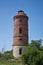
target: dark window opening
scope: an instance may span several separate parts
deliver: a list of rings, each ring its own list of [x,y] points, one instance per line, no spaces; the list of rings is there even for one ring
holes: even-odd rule
[[[19,49],[19,53],[21,56],[22,52],[22,48]]]
[[[20,38],[19,40],[21,41],[23,39]]]
[[[22,32],[22,28],[20,28],[19,31],[20,35]]]
[[[20,21],[21,22],[22,22],[21,18]]]

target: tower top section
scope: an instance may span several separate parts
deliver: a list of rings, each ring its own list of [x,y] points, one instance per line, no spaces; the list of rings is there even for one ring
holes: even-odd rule
[[[14,15],[14,19],[17,18],[22,17],[26,17],[28,20],[28,17],[24,12],[23,10],[19,10],[17,14],[16,15],[15,17]]]
[[[19,10],[18,13],[23,12],[25,12],[23,10]]]

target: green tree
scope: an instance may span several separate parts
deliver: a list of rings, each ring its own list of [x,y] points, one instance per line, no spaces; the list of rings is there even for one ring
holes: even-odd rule
[[[30,44],[30,46],[35,47],[39,49],[40,49],[41,45],[41,39],[39,40],[32,40]]]
[[[24,65],[43,65],[43,50],[42,49],[40,40],[34,41],[36,40],[32,41],[30,45],[28,46],[27,47],[23,53],[22,56],[22,61]],[[41,49],[41,50],[40,51],[40,49]]]
[[[13,59],[13,54],[12,49],[11,51],[7,51],[2,54],[2,59],[7,59],[5,60]]]

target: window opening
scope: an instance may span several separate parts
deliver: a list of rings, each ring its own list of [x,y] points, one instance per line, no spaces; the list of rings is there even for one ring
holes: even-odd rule
[[[21,18],[20,21],[21,22],[22,22]]]
[[[19,28],[19,32],[21,35],[22,32],[22,28]]]
[[[22,48],[19,49],[19,53],[21,56],[22,52]]]
[[[23,40],[21,38],[18,40]]]

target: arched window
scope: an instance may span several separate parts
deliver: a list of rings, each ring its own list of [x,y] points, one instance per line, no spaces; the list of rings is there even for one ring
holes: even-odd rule
[[[19,31],[20,35],[22,32],[22,28],[20,26]]]

